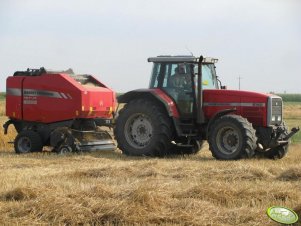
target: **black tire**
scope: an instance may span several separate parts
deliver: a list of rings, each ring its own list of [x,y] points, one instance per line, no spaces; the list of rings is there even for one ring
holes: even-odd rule
[[[264,156],[269,159],[274,159],[274,160],[283,158],[287,153],[288,152],[289,144],[283,146],[279,146],[277,147],[272,149],[265,152],[264,151]]]
[[[162,156],[167,154],[171,144],[171,139],[173,131],[170,118],[167,115],[166,111],[156,104],[158,103],[149,100],[141,99],[136,99],[125,105],[124,108],[120,110],[118,118],[116,120],[116,125],[114,130],[114,134],[118,144],[118,147],[124,154],[132,156]]]
[[[73,152],[72,147],[71,147],[67,145],[62,145],[56,149],[57,154],[62,154],[60,155],[69,154]]]
[[[28,130],[26,130],[20,132],[15,139],[14,144],[15,152],[19,154],[34,152],[38,152],[42,151],[43,145],[42,140],[39,134],[36,132]]]
[[[234,160],[244,158],[249,158],[253,157],[255,153],[257,137],[256,138],[254,127],[253,129],[252,124],[247,121],[247,119],[237,115],[224,115],[215,121],[210,128],[208,143],[209,141],[209,149],[211,150],[212,154],[216,159],[227,160]]]
[[[52,132],[50,136],[50,144],[58,154],[70,153],[71,152],[76,150],[75,139],[71,132],[70,128],[66,127],[61,127],[57,128],[53,131]]]

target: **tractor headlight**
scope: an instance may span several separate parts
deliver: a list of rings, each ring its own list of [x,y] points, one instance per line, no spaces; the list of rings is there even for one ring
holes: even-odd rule
[[[271,120],[273,122],[281,122],[282,118],[281,115],[272,115]]]

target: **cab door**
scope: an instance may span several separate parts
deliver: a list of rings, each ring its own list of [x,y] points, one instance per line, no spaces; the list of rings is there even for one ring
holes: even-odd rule
[[[158,88],[162,89],[165,93],[173,99],[175,103],[182,118],[191,118],[193,113],[193,101],[194,103],[191,76],[191,71],[190,73],[191,64],[179,63],[155,63],[154,66],[150,84],[150,88]],[[181,70],[178,69],[181,68]]]

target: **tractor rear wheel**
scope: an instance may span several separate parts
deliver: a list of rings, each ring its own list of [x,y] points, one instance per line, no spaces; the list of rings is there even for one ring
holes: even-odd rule
[[[124,154],[134,156],[162,156],[167,154],[171,144],[172,131],[171,121],[164,109],[159,106],[153,101],[142,99],[138,99],[130,102],[119,112],[119,115],[116,121],[116,126],[114,130],[115,137],[117,141],[119,150],[120,148]]]
[[[255,152],[257,139],[255,133],[255,131],[251,124],[244,118],[240,116],[236,115],[225,115],[216,120],[210,128],[209,137],[209,149],[211,150],[213,157],[223,160],[233,160],[243,158],[249,158],[253,156]]]
[[[19,133],[15,139],[14,144],[15,152],[19,154],[27,153],[32,152],[38,152],[42,151],[43,146],[41,136],[36,132],[28,130],[24,130]]]
[[[56,149],[56,150],[58,154],[63,154],[61,155],[65,154],[68,154],[73,152],[72,148],[70,146],[66,145],[61,145],[61,146]]]

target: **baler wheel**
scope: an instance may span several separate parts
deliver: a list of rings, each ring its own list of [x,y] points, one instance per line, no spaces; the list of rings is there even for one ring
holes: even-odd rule
[[[124,154],[134,156],[162,156],[168,154],[168,151],[171,145],[171,139],[173,131],[170,119],[164,109],[154,102],[143,99],[137,99],[139,100],[134,100],[127,104],[125,106],[119,113],[119,115],[116,121],[116,126],[114,130],[115,137],[118,143],[118,146]]]
[[[38,152],[42,151],[43,146],[41,136],[36,132],[28,130],[24,130],[19,133],[15,139],[14,144],[15,152],[19,154],[27,153],[32,152]]]
[[[60,127],[58,128],[57,128],[53,131],[52,132],[50,136],[50,144],[54,149],[56,152],[61,154],[69,152],[69,149],[70,147],[72,152],[72,148],[74,145],[74,138],[72,135],[71,130],[67,127]],[[62,147],[69,147],[68,150],[65,148]],[[61,150],[62,148],[62,152]]]
[[[252,124],[247,121],[247,119],[237,115],[225,115],[216,120],[210,128],[208,143],[209,141],[209,149],[211,150],[213,157],[223,160],[232,160],[244,158],[248,158],[253,157],[255,153],[256,145],[257,138],[255,134],[255,130],[252,126]]]
[[[73,151],[71,147],[67,145],[62,145],[58,148],[57,149],[57,153],[60,154],[65,154],[72,153],[72,151]]]

